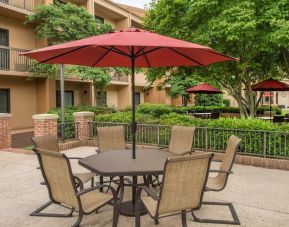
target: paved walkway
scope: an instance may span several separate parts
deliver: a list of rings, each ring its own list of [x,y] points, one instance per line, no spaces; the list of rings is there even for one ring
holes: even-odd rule
[[[218,193],[208,192],[204,195],[206,200],[219,201],[229,201],[233,202],[242,224],[241,226],[263,227],[274,227],[289,226],[289,172],[285,171],[266,169],[239,165],[235,165],[233,169],[234,173],[230,178],[226,190]],[[36,156],[6,152],[0,152],[0,226],[15,227],[37,226],[38,227],[60,227],[71,226],[76,220],[76,216],[71,218],[54,218],[32,217],[28,216],[30,212],[48,200],[46,187],[39,184],[42,180],[41,171],[36,169],[38,165]],[[111,226],[112,220],[112,207],[106,206],[96,214],[85,216],[82,222],[82,227],[95,226],[103,227]],[[227,217],[228,209],[204,206],[199,212],[200,217]],[[94,153],[95,148],[87,147],[81,147],[65,152],[70,156],[79,156],[80,154],[84,157]],[[181,226],[181,219],[177,216],[161,219],[159,226],[170,227]],[[119,222],[119,226],[126,227],[134,226],[134,219],[122,216],[120,216]],[[154,222],[146,215],[141,218],[142,226],[147,227],[154,226]],[[189,226],[217,226],[221,227],[224,225],[202,224],[193,222],[189,213],[187,217]],[[77,165],[77,161],[73,161],[73,167],[74,171],[86,171],[83,168]],[[62,211],[62,208],[52,207],[50,211]],[[129,196],[129,190],[125,193]]]

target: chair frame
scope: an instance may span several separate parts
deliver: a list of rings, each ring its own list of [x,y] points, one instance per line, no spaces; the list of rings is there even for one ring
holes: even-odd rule
[[[142,190],[146,192],[153,199],[158,202],[156,210],[155,216],[152,216],[148,211],[149,216],[154,220],[156,226],[157,225],[159,224],[159,219],[167,217],[181,214],[182,224],[183,227],[187,227],[187,224],[186,213],[191,212],[191,210],[183,210],[180,212],[175,213],[166,215],[159,217],[158,211],[160,203],[160,201],[162,197],[162,187],[159,195],[157,195],[155,191],[151,190],[150,188],[146,186],[142,186],[137,189],[136,196],[135,212],[136,216],[135,221],[135,225],[136,227],[140,227],[140,209],[142,201],[141,200],[141,196]],[[209,158],[209,161],[207,169],[207,173],[206,173],[204,185],[201,192],[200,201],[196,209],[200,209],[202,204],[203,196],[206,189],[207,179],[208,181],[209,172],[211,161],[213,157],[213,152]],[[165,163],[164,168],[165,170],[169,162],[168,158],[166,162]],[[164,172],[162,182],[164,182],[166,177],[166,172]],[[170,162],[172,161],[171,159]]]
[[[98,209],[99,209],[108,204],[113,204],[113,222],[112,226],[115,227],[117,226],[117,224],[119,216],[119,211],[118,200],[116,192],[114,188],[108,185],[99,185],[86,189],[78,191],[77,188],[77,184],[72,172],[71,167],[69,160],[67,156],[63,154],[63,157],[67,163],[71,182],[73,183],[73,187],[77,198],[79,209],[80,210],[77,210],[68,206],[62,204],[58,202],[53,199],[50,186],[46,177],[46,175],[44,171],[41,156],[38,151],[50,152],[52,152],[47,150],[41,149],[34,149],[36,150],[36,154],[40,164],[40,169],[47,187],[50,200],[50,201],[45,204],[33,212],[31,213],[36,215],[29,215],[31,216],[54,217],[72,217],[73,211],[78,212],[78,218],[76,222],[71,226],[74,227],[78,227],[80,224],[84,215],[88,215],[98,211]],[[81,204],[80,196],[91,191],[105,188],[106,187],[112,192],[113,198],[100,206],[89,212],[85,212],[82,207],[82,202]],[[63,207],[68,209],[71,210],[68,214],[58,214],[46,213],[42,213],[40,212],[52,204],[56,204]]]
[[[228,202],[217,202],[203,201],[202,204],[206,205],[210,205],[217,206],[217,205],[221,206],[225,206],[229,207],[231,215],[233,219],[233,221],[228,220],[216,219],[208,219],[204,218],[204,219],[199,218],[194,214],[194,210],[198,210],[199,209],[195,209],[191,211],[194,221],[204,223],[226,224],[235,225],[239,225],[241,224],[235,209],[232,203]],[[206,187],[205,191],[214,191],[216,192],[221,191],[226,187],[228,180],[230,174],[234,174],[231,170],[235,161],[236,156],[239,149],[240,148],[241,140],[240,140],[236,146],[232,160],[232,161],[228,170],[229,171],[219,170],[211,170],[208,172],[215,173],[225,173],[226,175],[224,184],[222,188],[218,189],[214,189]],[[215,162],[221,162],[223,161],[219,161],[213,160]]]

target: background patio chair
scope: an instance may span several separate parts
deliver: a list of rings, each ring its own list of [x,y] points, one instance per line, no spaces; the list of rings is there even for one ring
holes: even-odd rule
[[[220,112],[212,112],[210,116],[211,119],[218,119],[220,116]]]
[[[76,177],[72,173],[70,163],[68,159],[64,154],[57,152],[49,151],[40,149],[36,149],[36,153],[40,164],[40,168],[48,189],[51,202],[67,208],[71,210],[69,214],[64,216],[67,217],[71,216],[74,211],[78,212],[78,218],[76,222],[73,227],[79,226],[82,219],[83,215],[87,215],[92,213],[96,211],[100,208],[109,203],[113,202],[114,211],[113,212],[113,227],[117,226],[118,218],[118,203],[117,196],[115,191],[112,187],[105,185],[101,185],[90,188],[83,190],[78,191]],[[108,187],[112,193],[112,195],[104,193],[97,191],[98,188]],[[38,209],[38,213],[39,213],[48,206],[44,206]],[[41,213],[41,216],[51,216],[51,214]],[[55,217],[62,217],[58,214],[55,214]]]
[[[213,153],[203,153],[201,154],[195,154],[188,156],[181,156],[168,158],[164,167],[164,175],[161,190],[159,196],[149,188],[145,186],[138,189],[136,199],[137,197],[136,210],[136,226],[140,227],[140,203],[142,202],[148,211],[150,216],[154,219],[156,225],[158,223],[158,219],[161,218],[174,215],[181,214],[183,227],[187,226],[186,217],[186,212],[190,212],[192,209],[199,208],[201,205],[203,195],[208,176],[208,172],[210,167],[211,158],[213,157]],[[143,190],[150,196],[141,197],[141,191]]]
[[[217,173],[219,173],[214,177],[209,177],[207,183],[206,187],[206,191],[222,191],[226,186],[228,181],[229,175],[233,173],[231,170],[233,166],[237,152],[240,146],[241,140],[241,139],[233,135],[231,136],[230,136],[224,156],[221,162],[220,169],[218,170],[210,170],[210,172]],[[201,204],[212,205],[216,205],[227,206],[230,208],[231,214],[233,218],[233,221],[225,220],[202,219],[198,218],[194,213],[195,212],[191,211],[195,221],[199,222],[208,223],[228,224],[232,224],[239,225],[240,223],[239,219],[234,208],[232,203],[222,202],[205,202],[205,201]]]
[[[188,153],[192,153],[192,147],[194,139],[195,130],[196,128],[195,127],[181,126],[173,126],[171,132],[171,134],[168,149],[169,152],[179,155],[183,155]],[[158,175],[154,175],[154,179],[153,180],[152,176],[148,176],[149,181],[148,185],[152,183],[152,186],[159,186],[160,184],[159,176]]]
[[[282,123],[286,121],[284,120],[285,116],[275,115],[273,118],[273,123]]]

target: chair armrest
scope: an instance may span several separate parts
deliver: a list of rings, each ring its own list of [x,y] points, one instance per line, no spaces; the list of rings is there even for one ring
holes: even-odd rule
[[[233,172],[232,171],[218,170],[209,170],[209,172],[213,172],[222,173],[233,174]]]
[[[213,162],[222,162],[222,160],[210,160]]]
[[[69,157],[67,158],[72,160],[75,159],[82,159],[82,157]]]
[[[115,189],[109,185],[99,185],[98,183],[98,185],[87,189],[81,190],[75,194],[77,195],[75,196],[80,196],[91,191],[107,187],[112,193],[114,198],[117,198],[117,194]]]
[[[181,154],[181,155],[185,155],[190,154],[190,155],[196,151],[194,150],[189,150],[191,151],[187,151]]]
[[[150,195],[153,199],[157,201],[158,200],[160,199],[158,195],[157,195],[155,191],[151,190],[150,188],[146,186],[143,186],[139,188],[143,190]]]

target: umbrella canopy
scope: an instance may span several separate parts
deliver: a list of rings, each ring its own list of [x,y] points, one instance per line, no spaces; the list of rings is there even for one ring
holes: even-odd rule
[[[182,66],[206,66],[218,62],[237,60],[237,59],[220,53],[208,47],[176,39],[164,36],[147,31],[135,28],[128,29],[83,39],[28,52],[22,54],[35,59],[40,63],[65,64],[80,65],[94,67],[131,67],[132,75],[132,121],[131,125],[132,131],[132,155],[135,159],[135,135],[136,131],[135,110],[135,67],[145,67]]]
[[[192,87],[186,90],[189,93],[193,93],[210,94],[218,94],[223,93],[220,90],[207,83],[202,83],[204,84],[200,84]]]
[[[287,84],[274,79],[268,79],[266,80],[265,80],[252,86],[252,90],[255,91],[289,91],[289,85]]]

